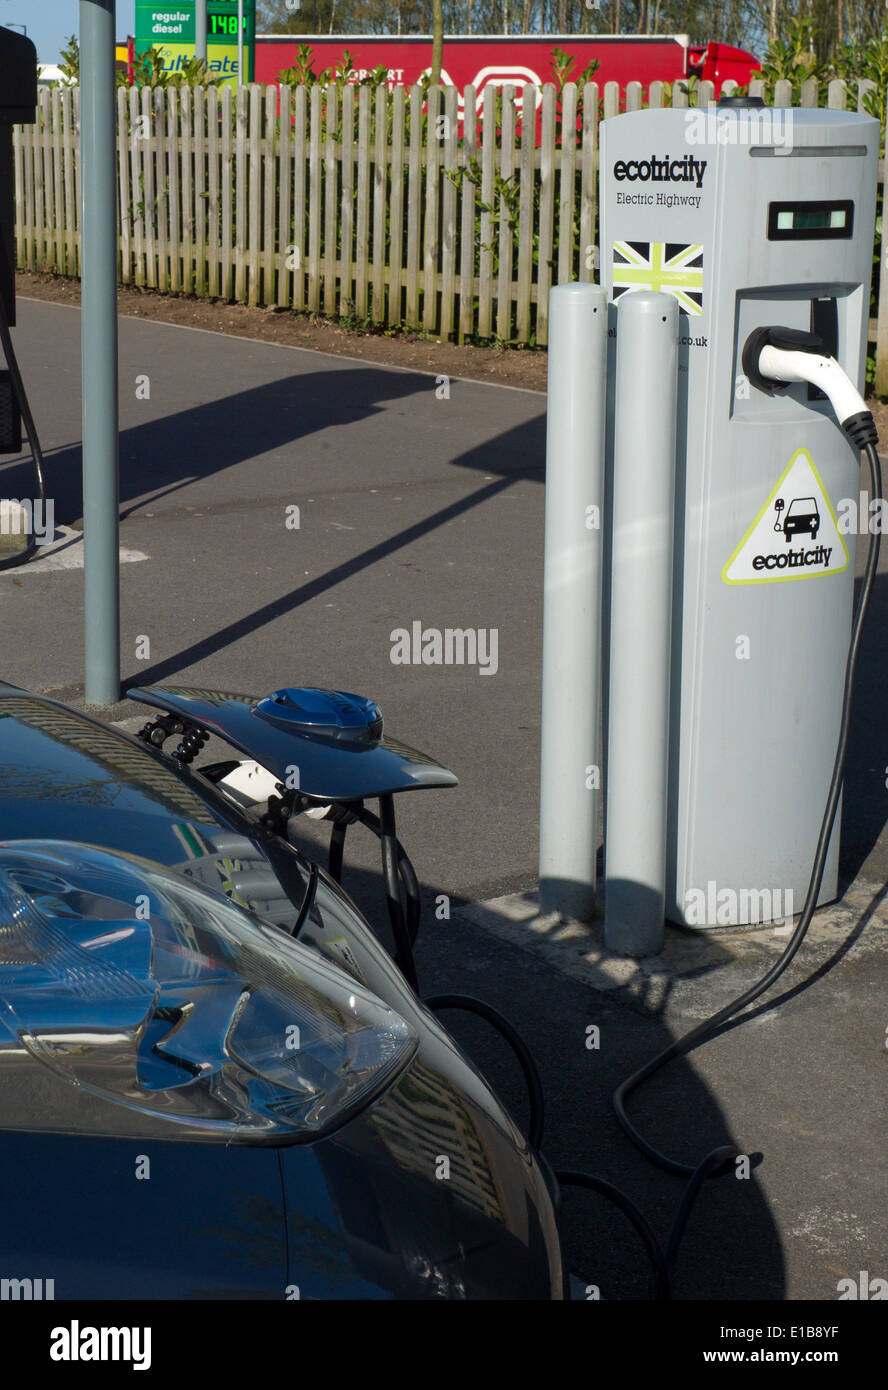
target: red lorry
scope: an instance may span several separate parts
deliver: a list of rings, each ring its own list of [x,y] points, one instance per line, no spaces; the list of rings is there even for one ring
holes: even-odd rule
[[[486,85],[538,85],[552,80],[552,54],[558,48],[576,59],[570,75],[575,81],[594,58],[599,64],[593,79],[600,85],[614,81],[624,87],[629,81],[640,81],[646,89],[652,81],[673,82],[693,75],[714,82],[717,95],[726,79],[745,85],[759,66],[753,53],[721,43],[692,45],[687,36],[578,36],[574,35],[486,36],[445,36],[441,80],[462,90],[471,83],[480,95]],[[336,67],[346,49],[350,54],[358,79],[384,65],[390,85],[412,85],[431,68],[432,36],[319,35],[256,35],[255,81],[268,84],[276,81],[279,73],[295,64],[298,44],[310,45],[315,72]]]

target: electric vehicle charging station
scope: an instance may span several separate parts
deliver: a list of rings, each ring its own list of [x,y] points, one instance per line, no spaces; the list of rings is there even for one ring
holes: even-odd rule
[[[779,894],[779,917],[804,897],[840,729],[854,581],[854,536],[839,534],[836,499],[857,495],[860,456],[827,395],[806,379],[780,389],[758,375],[756,351],[804,349],[835,359],[851,381],[862,383],[869,309],[879,138],[878,121],[860,114],[821,110],[774,111],[734,102],[706,111],[646,109],[605,120],[601,140],[601,257],[610,298],[641,289],[665,292],[678,299],[681,316],[675,492],[675,578],[673,592],[666,916],[691,926],[743,925],[761,919],[762,893]],[[837,896],[838,824],[833,832],[818,902]]]
[[[746,926],[799,914],[776,961],[739,995],[676,1038],[617,1087],[612,1104],[623,1133],[657,1167],[690,1180],[666,1250],[666,1283],[684,1221],[703,1180],[731,1171],[742,1152],[730,1144],[713,1150],[695,1167],[650,1144],[626,1112],[629,1095],[667,1064],[692,1052],[774,986],[800,949],[819,903],[836,897],[840,806],[857,657],[879,562],[880,532],[870,530],[860,595],[854,606],[854,539],[839,532],[835,502],[857,494],[862,456],[868,461],[873,498],[883,495],[877,428],[861,394],[868,321],[880,128],[876,119],[832,110],[767,111],[758,100],[728,98],[709,110],[646,110],[605,120],[600,144],[600,246],[610,316],[599,313],[601,286],[556,286],[551,299],[572,292],[573,315],[552,313],[553,363],[598,362],[608,340],[608,373],[587,371],[581,418],[594,424],[608,405],[606,436],[553,420],[566,394],[558,381],[549,391],[547,489],[602,505],[606,543],[593,534],[594,563],[574,560],[560,599],[577,625],[600,592],[598,566],[607,571],[603,668],[576,685],[578,699],[591,687],[610,692],[605,715],[605,950],[639,959],[662,952],[665,918],[694,927]],[[586,725],[566,753],[547,724],[559,705],[546,697],[564,660],[564,613],[550,621],[550,583],[569,548],[563,509],[547,499],[542,750],[555,746],[566,774],[556,802],[545,765],[541,776],[540,899],[543,911],[567,917],[583,886],[584,860],[564,831],[585,815],[580,769],[590,748]],[[562,884],[545,887],[546,848],[563,832]],[[578,342],[579,323],[595,343]]]

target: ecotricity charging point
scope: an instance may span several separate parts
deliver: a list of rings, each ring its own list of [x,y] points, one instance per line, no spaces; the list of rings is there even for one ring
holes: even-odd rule
[[[869,310],[879,137],[879,122],[864,115],[827,110],[773,110],[736,102],[707,110],[645,110],[605,120],[601,144],[601,258],[610,297],[641,289],[670,293],[681,309],[667,850],[666,915],[690,926],[740,925],[792,914],[804,896],[839,737],[853,594],[855,537],[839,532],[836,500],[857,495],[860,457],[827,396],[805,378],[777,393],[749,367],[773,349],[786,362],[798,345],[836,359],[851,381],[862,385]],[[817,901],[836,897],[839,833],[834,830]]]

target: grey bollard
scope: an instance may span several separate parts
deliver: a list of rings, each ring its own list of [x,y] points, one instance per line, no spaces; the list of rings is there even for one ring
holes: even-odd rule
[[[550,293],[545,521],[539,880],[541,912],[587,921],[595,912],[599,793],[598,744],[601,654],[602,528],[607,330],[607,297],[601,286],[577,283],[557,286]]]
[[[606,766],[605,946],[617,954],[635,958],[660,952],[664,936],[675,481],[678,338],[679,312],[674,296],[638,290],[625,293],[619,300],[617,324],[608,727]]]

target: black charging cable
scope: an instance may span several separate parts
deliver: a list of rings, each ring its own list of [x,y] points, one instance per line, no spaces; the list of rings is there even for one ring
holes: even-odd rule
[[[638,1207],[615,1185],[597,1176],[580,1171],[558,1170],[555,1175],[560,1184],[574,1186],[593,1191],[605,1198],[621,1210],[635,1228],[643,1243],[651,1263],[653,1274],[652,1297],[654,1301],[670,1301],[672,1295],[670,1273],[664,1252],[647,1219]]]
[[[861,639],[877,572],[881,537],[876,530],[870,537],[864,576],[853,620],[844,676],[842,715],[835,759],[809,883],[799,922],[777,963],[755,984],[707,1020],[670,1045],[619,1085],[613,1095],[613,1106],[622,1130],[642,1154],[662,1169],[689,1178],[664,1250],[639,1207],[620,1188],[596,1175],[574,1170],[555,1170],[554,1176],[559,1185],[583,1188],[604,1197],[624,1213],[641,1238],[653,1269],[652,1299],[668,1302],[672,1296],[671,1278],[694,1203],[706,1181],[732,1172],[743,1151],[733,1144],[718,1146],[694,1166],[669,1157],[647,1141],[629,1119],[624,1106],[629,1095],[644,1081],[671,1061],[694,1050],[775,984],[801,948],[815,912],[841,792],[849,739],[851,704]],[[543,1133],[543,1091],[538,1069],[526,1044],[508,1020],[491,1006],[468,995],[434,996],[424,1002],[434,1010],[457,1007],[486,1019],[512,1046],[527,1080],[530,1103],[529,1143],[539,1152]],[[882,478],[875,425],[870,414],[866,420],[856,416],[851,436],[868,459],[873,499],[882,499]],[[756,1166],[761,1160],[762,1154],[745,1155]]]
[[[32,454],[40,504],[46,517],[46,491],[43,455],[14,348],[5,303],[0,293],[0,340],[13,388]],[[26,547],[16,554],[0,559],[0,572],[20,566],[30,560],[38,549],[33,523],[33,502],[38,499],[32,499],[31,520],[31,532]],[[0,235],[0,264],[6,276],[10,276],[11,270],[4,240]]]
[[[505,1016],[489,1004],[472,996],[457,994],[444,994],[423,999],[426,1007],[436,1013],[446,1009],[456,1009],[475,1014],[488,1022],[508,1042],[519,1062],[527,1085],[530,1113],[527,1135],[528,1141],[536,1151],[541,1151],[544,1128],[544,1093],[540,1075],[531,1051],[519,1033]]]
[[[709,1018],[655,1056],[618,1086],[613,1095],[613,1106],[621,1127],[633,1144],[649,1159],[664,1170],[681,1175],[695,1174],[698,1170],[693,1165],[671,1158],[646,1140],[626,1114],[626,1100],[647,1079],[670,1062],[689,1053],[716,1034],[720,1028],[772,987],[789,966],[804,941],[815,912],[842,788],[850,727],[851,702],[862,633],[877,573],[881,538],[878,529],[871,531],[864,577],[854,617],[845,670],[840,730],[828,794],[804,905],[794,932],[780,957],[761,979]],[[868,461],[873,499],[882,499],[882,472],[876,445],[877,435],[870,415],[868,433],[870,437],[859,441]]]
[[[692,1208],[703,1182],[708,1178],[731,1170],[738,1151],[732,1144],[713,1150],[693,1172],[686,1188],[664,1250],[641,1209],[619,1187],[596,1175],[576,1170],[551,1170],[542,1151],[545,1116],[544,1090],[539,1072],[531,1051],[518,1031],[503,1014],[485,1001],[463,994],[446,994],[428,997],[423,1001],[427,1008],[437,1013],[450,1009],[471,1013],[485,1020],[504,1038],[519,1061],[527,1086],[529,1106],[527,1140],[555,1181],[554,1203],[560,1205],[560,1187],[573,1186],[595,1192],[619,1208],[635,1228],[649,1257],[652,1269],[651,1298],[656,1301],[670,1301],[672,1296],[671,1275]]]

